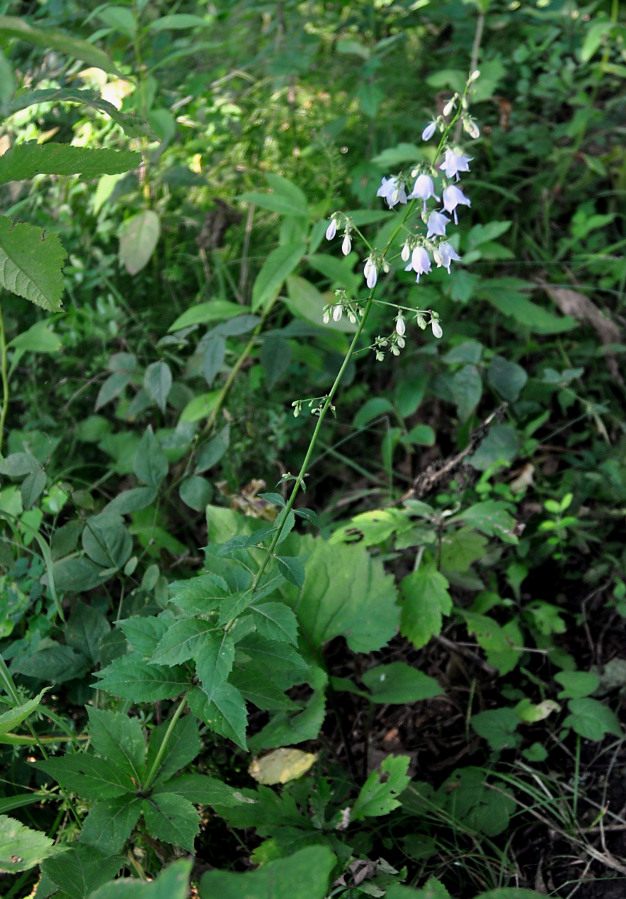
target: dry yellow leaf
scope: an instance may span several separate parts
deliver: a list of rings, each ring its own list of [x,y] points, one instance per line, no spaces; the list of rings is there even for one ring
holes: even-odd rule
[[[318,755],[291,748],[279,748],[260,758],[254,759],[248,770],[250,775],[261,784],[270,785],[289,782],[300,777],[308,771],[317,759]]]

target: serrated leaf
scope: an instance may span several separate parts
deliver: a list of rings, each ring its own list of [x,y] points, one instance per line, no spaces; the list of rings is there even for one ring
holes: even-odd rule
[[[570,713],[563,722],[564,726],[570,727],[578,734],[584,738],[596,742],[601,741],[607,733],[622,737],[623,732],[617,715],[607,705],[597,700],[588,697],[569,699],[568,706]]]
[[[444,616],[452,611],[452,600],[448,591],[448,580],[432,566],[424,565],[419,569],[406,576],[401,583],[401,592],[404,600],[401,613],[401,634],[411,640],[417,648],[423,647],[431,638],[441,632]]]
[[[58,758],[52,758],[37,763],[37,767],[49,774],[66,790],[76,793],[84,798],[97,800],[118,797],[135,791],[136,787],[129,773],[105,759],[81,752],[69,755]]]
[[[30,106],[45,103],[76,103],[105,113],[122,128],[129,137],[140,137],[149,135],[150,130],[145,121],[138,116],[130,115],[121,112],[110,102],[104,99],[95,91],[78,88],[69,88],[53,88],[29,91],[13,97],[10,106],[10,112],[14,113]]]
[[[351,821],[362,820],[367,817],[386,815],[401,804],[397,796],[405,790],[411,780],[406,774],[410,760],[407,756],[390,756],[382,762],[380,774],[377,770],[372,772],[361,789],[351,810]]]
[[[144,737],[141,725],[137,718],[130,718],[125,713],[88,708],[90,741],[94,752],[128,774],[132,781],[139,785],[143,777],[146,749]]]
[[[56,858],[47,859],[42,866],[42,875],[71,899],[86,899],[100,886],[115,877],[124,863],[124,858],[117,856],[111,858],[102,855],[92,848],[75,843]]]
[[[48,353],[54,353],[59,351],[62,345],[62,341],[54,332],[49,329],[48,322],[44,321],[39,321],[12,339],[6,346],[25,352]]]
[[[279,571],[288,582],[299,588],[303,586],[305,578],[305,561],[303,557],[299,556],[285,557],[277,556],[276,560]]]
[[[174,622],[169,628],[160,641],[151,658],[151,663],[171,666],[180,664],[195,656],[199,652],[200,647],[204,647],[207,639],[213,636],[216,627],[206,621],[195,618],[186,618]]]
[[[61,847],[55,846],[51,838],[40,832],[30,829],[18,821],[4,815],[0,815],[0,873],[11,873],[27,870],[39,864],[45,859],[61,851]]]
[[[471,722],[474,730],[488,742],[491,749],[495,751],[515,747],[519,744],[520,740],[516,730],[520,723],[520,719],[512,708],[503,707],[496,709],[490,709],[472,716]]]
[[[171,623],[164,617],[151,617],[135,617],[118,621],[117,625],[121,628],[131,648],[146,659],[152,655]]]
[[[216,609],[229,594],[228,586],[223,578],[215,574],[205,574],[187,580],[171,582],[169,586],[170,602],[177,606],[189,615],[204,615]]]
[[[302,243],[298,242],[283,245],[278,247],[271,252],[265,261],[254,283],[252,295],[252,310],[263,309],[270,303],[285,281],[301,260],[307,247]]]
[[[138,152],[109,149],[84,148],[67,144],[43,143],[32,142],[13,147],[0,158],[0,184],[12,181],[30,180],[36,175],[46,174],[65,175],[81,174],[85,179],[107,174],[123,173],[141,164],[141,156]]]
[[[80,837],[81,842],[94,847],[100,852],[106,855],[112,855],[121,852],[140,816],[143,800],[133,795],[128,795],[117,798],[106,800],[95,804],[84,821]]]
[[[14,293],[51,312],[60,311],[63,288],[62,270],[66,252],[57,236],[34,226],[23,223],[14,224],[12,220],[5,216],[0,216],[0,286],[10,292]]]
[[[211,702],[215,696],[225,684],[234,662],[235,648],[232,637],[226,632],[214,632],[205,635],[196,655],[196,671],[208,700]]]
[[[233,741],[243,749],[247,749],[246,741],[247,713],[245,702],[242,696],[236,688],[229,683],[225,683],[214,694],[211,703],[201,688],[195,688],[188,694],[188,703],[193,713],[213,731]]]
[[[257,629],[261,635],[271,640],[284,641],[297,645],[298,623],[296,616],[290,607],[284,603],[274,602],[267,602],[252,606],[250,610]]]
[[[371,692],[373,701],[378,703],[403,704],[422,700],[444,694],[437,681],[405,663],[401,662],[395,662],[388,665],[380,665],[365,672],[362,677],[363,682]]]
[[[183,848],[192,854],[195,837],[199,834],[199,816],[193,804],[182,796],[171,793],[155,793],[148,799],[144,800],[142,812],[148,831],[155,838]]]
[[[120,260],[129,274],[134,275],[143,269],[151,258],[159,239],[161,227],[159,215],[152,210],[145,210],[130,218],[124,224],[120,236]]]
[[[83,652],[95,666],[99,661],[99,641],[110,632],[110,626],[105,615],[94,607],[81,602],[77,600],[73,605],[72,612],[65,628],[65,637],[67,644]]]
[[[200,883],[200,899],[215,899],[216,895],[223,899],[240,899],[244,896],[248,899],[324,899],[328,892],[330,874],[336,862],[334,854],[326,846],[310,846],[286,857],[271,861],[254,871],[245,873],[234,873],[214,870],[206,873]]]
[[[160,667],[141,660],[136,654],[119,657],[101,671],[94,674],[99,678],[98,688],[117,696],[136,702],[153,702],[164,699],[173,699],[189,688],[189,679],[183,667]]]

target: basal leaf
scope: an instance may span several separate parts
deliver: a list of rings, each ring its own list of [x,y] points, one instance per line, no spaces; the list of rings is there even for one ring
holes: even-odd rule
[[[216,895],[223,899],[240,899],[244,896],[248,899],[324,899],[328,892],[330,874],[336,862],[334,854],[327,847],[313,846],[301,850],[287,857],[271,861],[254,871],[245,873],[233,873],[226,871],[210,871],[205,874],[200,883],[200,899],[215,899]]]
[[[597,742],[603,739],[607,733],[622,737],[623,733],[619,720],[615,712],[606,705],[598,700],[587,697],[569,699],[568,706],[570,713],[563,722],[565,727],[571,727],[574,731],[585,739]]]
[[[157,780],[162,782],[194,760],[203,747],[199,738],[197,720],[191,715],[187,715],[177,721],[174,729],[170,730],[170,722],[166,721],[154,729],[150,736],[146,766],[146,770],[151,770],[153,763],[164,746],[165,750],[160,757],[159,766],[157,770]],[[167,741],[163,741],[167,734]]]
[[[350,648],[357,653],[375,651],[385,645],[398,630],[399,610],[396,604],[396,594],[392,578],[385,573],[381,562],[369,556],[366,549],[359,545],[332,545],[319,538],[306,538],[301,541],[302,550],[310,553],[306,563],[306,577],[301,591],[289,584],[281,588],[289,604],[293,607],[305,637],[314,647],[321,647],[335,637],[344,635]]]
[[[22,223],[14,224],[12,220],[5,216],[0,216],[0,287],[30,301],[50,312],[60,311],[63,288],[62,270],[66,253],[57,236],[32,225]]]
[[[67,175],[81,174],[85,178],[94,178],[103,174],[115,174],[125,172],[141,164],[141,156],[138,152],[79,147],[68,144],[44,143],[31,142],[13,147],[0,158],[0,184],[10,181],[19,181],[30,180],[36,175],[44,174]]]
[[[147,882],[133,878],[125,878],[102,886],[95,892],[89,894],[89,899],[144,899],[186,899],[189,894],[188,884],[192,865],[192,860],[181,860],[172,863],[153,881]]]

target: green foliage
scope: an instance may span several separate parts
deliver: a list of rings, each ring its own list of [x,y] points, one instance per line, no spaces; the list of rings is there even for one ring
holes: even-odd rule
[[[559,889],[580,875],[565,859],[583,859],[596,879],[622,864],[594,839],[599,813],[608,834],[622,822],[591,775],[604,741],[624,737],[616,712],[626,680],[614,642],[624,615],[622,514],[626,496],[620,316],[626,274],[620,205],[625,155],[619,139],[626,64],[620,4],[563,11],[561,4],[389,3],[266,3],[100,4],[85,19],[65,0],[0,18],[0,185],[6,214],[0,218],[0,689],[2,894],[8,897],[36,894],[81,899],[294,895],[530,899],[534,882]],[[437,196],[457,182],[440,164],[453,143],[471,157],[460,187],[472,201],[448,227],[456,257],[450,271],[436,257],[439,235],[420,242],[436,264],[416,282],[406,267],[421,229],[422,199],[388,208],[377,195],[383,174],[409,193],[418,173],[431,172]],[[372,256],[378,283],[366,294],[363,264]],[[546,843],[540,868],[520,847]],[[277,748],[282,754],[278,772],[262,777]],[[418,139],[429,119],[436,126],[433,143]]]

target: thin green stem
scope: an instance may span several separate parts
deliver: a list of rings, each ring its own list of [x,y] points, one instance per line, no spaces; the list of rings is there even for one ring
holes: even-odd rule
[[[4,322],[2,312],[2,308],[0,303],[0,375],[2,383],[2,403],[0,407],[0,452],[2,447],[5,423],[9,402],[9,386],[7,364],[7,351]]]
[[[172,717],[150,770],[143,784],[143,790],[147,791],[150,787],[157,773],[173,731],[178,720],[187,705],[187,691],[182,696],[177,708]]]

